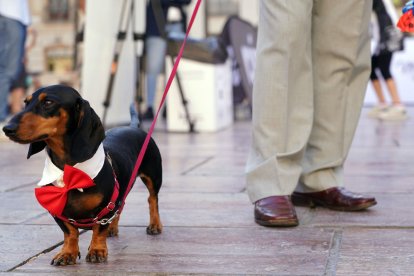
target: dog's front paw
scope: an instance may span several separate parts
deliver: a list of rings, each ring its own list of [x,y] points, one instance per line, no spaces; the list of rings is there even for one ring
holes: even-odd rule
[[[78,251],[76,252],[66,251],[63,250],[59,253],[52,259],[51,264],[51,265],[58,266],[72,265],[76,264],[76,260],[78,256],[80,259],[80,252]]]
[[[162,233],[162,225],[158,224],[150,224],[147,228],[146,230],[147,234],[152,235],[157,235]]]
[[[92,263],[102,263],[107,261],[108,252],[106,248],[90,248],[88,253],[86,257],[86,261]]]

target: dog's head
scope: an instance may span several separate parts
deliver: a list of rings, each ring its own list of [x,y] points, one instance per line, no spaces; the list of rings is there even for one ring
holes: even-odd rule
[[[24,110],[13,117],[3,129],[6,135],[13,141],[24,144],[30,144],[27,158],[41,151],[47,146],[60,160],[64,160],[76,163],[84,161],[93,156],[105,136],[104,128],[99,118],[87,101],[83,99],[77,91],[73,88],[61,85],[54,85],[39,89],[31,95],[26,98]]]

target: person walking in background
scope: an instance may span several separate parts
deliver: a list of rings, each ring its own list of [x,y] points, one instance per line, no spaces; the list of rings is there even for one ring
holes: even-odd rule
[[[347,211],[363,210],[376,204],[375,198],[350,192],[343,187],[343,165],[348,154],[360,114],[370,71],[370,44],[369,27],[372,4],[372,0],[309,0],[297,1],[261,0],[260,5],[256,68],[253,92],[252,127],[252,143],[246,166],[247,191],[254,206],[255,223],[266,226],[297,226],[298,220],[293,204],[310,206],[317,205],[336,210]]]
[[[30,79],[28,75],[26,70],[26,66],[28,62],[28,52],[35,46],[37,34],[33,28],[27,28],[27,37],[31,38],[29,43],[26,46],[24,55],[22,59],[22,66],[20,72],[16,78],[12,82],[10,90],[10,115],[13,115],[21,111],[23,107],[23,100],[26,94],[27,90],[29,86],[29,81]]]
[[[30,14],[27,0],[0,0],[0,128],[4,124],[8,114],[8,98],[12,82],[18,75],[22,68],[26,35],[26,29],[30,22]]]
[[[157,78],[164,68],[167,45],[165,34],[165,23],[167,19],[168,10],[170,6],[169,0],[150,0],[147,5],[146,10],[146,27],[145,50],[146,54],[145,61],[146,83],[146,104],[147,108],[145,113],[143,115],[143,119],[153,120],[154,116],[154,106],[157,84]],[[158,22],[155,12],[157,12],[159,17],[160,17],[162,22]],[[154,3],[159,5],[154,7]]]
[[[373,0],[373,11],[375,15],[376,22],[373,29],[373,35],[375,47],[372,54],[372,69],[370,79],[378,100],[378,105],[373,108],[368,112],[368,116],[385,120],[403,120],[407,119],[407,113],[405,108],[400,99],[397,87],[390,70],[390,66],[392,61],[393,52],[402,50],[403,46],[403,34],[396,28],[397,16],[393,4],[388,0]],[[381,84],[380,78],[383,79],[390,96],[392,103],[388,105],[385,98]]]
[[[145,61],[146,83],[146,90],[147,88],[146,98],[147,110],[143,115],[143,119],[152,120],[154,117],[154,108],[157,85],[157,78],[164,68],[167,49],[167,38],[166,38],[168,30],[167,21],[168,12],[171,7],[175,7],[180,9],[184,6],[190,4],[191,0],[150,0],[147,5],[146,10],[146,29],[145,50],[146,56]],[[183,24],[179,25],[180,32],[185,32]],[[177,31],[176,27],[173,31]]]

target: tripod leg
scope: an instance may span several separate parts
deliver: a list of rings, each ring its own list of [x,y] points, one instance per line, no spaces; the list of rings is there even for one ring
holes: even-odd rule
[[[138,74],[136,82],[136,99],[138,116],[140,121],[142,121],[142,110],[141,106],[143,102],[144,88],[145,78],[143,73],[144,71],[144,56],[139,56],[141,57],[137,57],[137,61],[138,67],[137,65],[138,70],[137,74]]]
[[[122,51],[124,41],[126,38],[126,33],[128,28],[129,20],[130,22],[129,14],[127,11],[127,7],[126,2],[129,0],[124,0],[122,6],[118,29],[117,39],[115,45],[113,57],[111,64],[110,76],[107,88],[105,101],[103,102],[104,110],[102,121],[103,125],[105,126],[108,108],[109,108],[112,95],[114,82],[118,69],[118,65],[119,57]],[[133,2],[132,0],[131,6]]]
[[[111,72],[109,81],[107,89],[106,98],[103,104],[104,106],[104,111],[102,121],[103,124],[105,125],[107,115],[108,107],[109,107],[113,89],[114,82],[117,71],[117,68],[119,55],[118,53],[114,55],[114,58],[111,67]]]
[[[188,107],[188,102],[186,98],[185,97],[182,85],[180,79],[178,71],[176,73],[176,79],[181,98],[182,103],[184,108],[186,118],[189,125],[189,132],[191,133],[195,132],[194,129],[194,123],[191,119]],[[170,55],[172,64],[174,64],[174,57]]]

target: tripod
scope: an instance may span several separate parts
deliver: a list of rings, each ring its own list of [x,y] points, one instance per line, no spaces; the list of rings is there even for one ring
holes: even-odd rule
[[[102,122],[105,125],[107,114],[108,108],[109,108],[112,95],[115,78],[118,70],[118,65],[119,59],[123,46],[125,40],[127,36],[128,25],[132,20],[132,26],[134,45],[134,55],[137,55],[137,44],[136,46],[138,40],[144,40],[144,34],[139,34],[135,31],[134,0],[130,1],[129,9],[129,13],[127,4],[128,0],[124,0],[122,6],[120,19],[119,20],[117,38],[116,43],[114,48],[114,52],[111,64],[109,81],[108,83],[105,100],[103,103],[104,107],[104,111],[103,115]],[[137,59],[140,57],[136,57]]]
[[[135,31],[135,21],[134,0],[124,0],[122,7],[120,20],[119,21],[117,39],[112,60],[110,72],[110,76],[107,88],[105,101],[104,102],[104,112],[102,121],[105,126],[108,108],[109,108],[113,92],[114,81],[118,70],[118,65],[119,57],[122,51],[123,45],[127,35],[128,26],[131,21],[132,27],[132,33],[134,44],[134,55],[136,55],[136,64],[140,64],[137,67],[139,71],[139,75],[136,82],[136,99],[138,103],[138,113],[141,117],[140,106],[143,100],[143,89],[142,83],[145,81],[142,73],[144,70],[145,48],[139,56],[137,51],[138,49],[137,44],[138,40],[145,41],[145,34],[140,34]],[[194,124],[191,119],[187,105],[188,103],[183,92],[181,82],[177,73],[177,83],[179,88],[182,104],[183,104],[189,126],[189,131],[194,132]],[[157,19],[157,24],[160,17],[161,9],[155,8],[160,5],[159,0],[151,0],[153,3],[154,13]],[[173,62],[175,57],[170,57]],[[127,4],[129,1],[129,7]],[[163,33],[162,29],[161,33]]]

